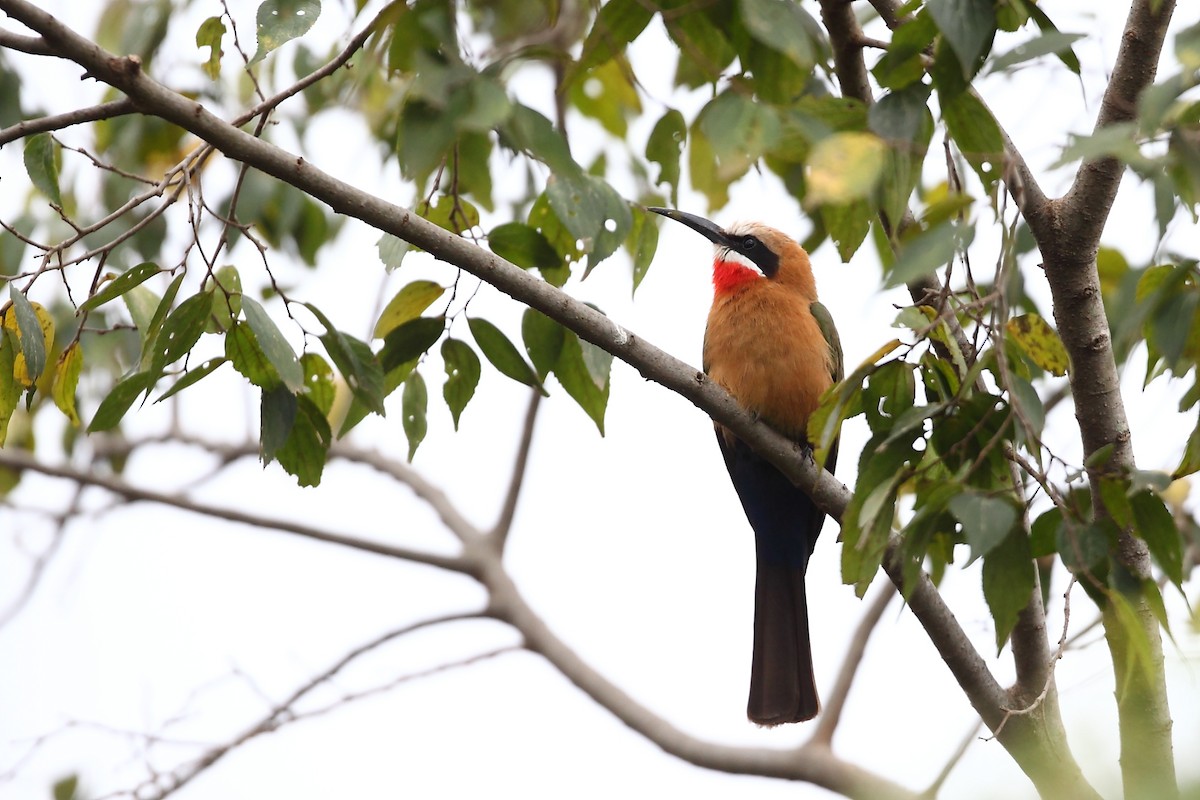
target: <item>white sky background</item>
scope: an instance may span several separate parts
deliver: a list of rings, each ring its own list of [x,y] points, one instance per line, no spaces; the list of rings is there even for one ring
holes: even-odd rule
[[[135,504],[76,520],[31,605],[0,634],[0,771],[13,764],[39,735],[55,733],[0,790],[0,798],[45,797],[52,780],[78,770],[91,793],[131,787],[142,757],[121,731],[147,731],[187,742],[225,741],[291,691],[351,648],[407,621],[479,607],[484,595],[472,582],[425,568]],[[753,588],[752,539],[703,414],[617,361],[604,439],[561,389],[544,404],[507,562],[522,592],[554,630],[621,688],[694,735],[732,744],[790,748],[807,739],[809,726],[759,730],[745,721]],[[535,655],[520,652],[420,680],[253,741],[181,792],[180,797],[458,796],[518,792],[531,797],[574,796],[821,797],[816,787],[703,771],[665,755],[596,706]],[[915,789],[924,788],[974,724],[975,716],[912,616],[894,605],[877,630],[834,746],[840,755]],[[411,495],[360,468],[330,467],[319,490],[298,490],[281,470],[240,463],[197,491],[201,499],[409,544],[453,548],[452,539]],[[1089,132],[1124,17],[1070,12],[1092,4],[1072,1],[1048,8],[1061,30],[1096,32],[1075,49],[1084,64],[1083,84],[1051,59],[1008,77],[983,80],[979,89],[1040,176],[1057,157],[1064,132]],[[506,484],[527,392],[488,368],[456,435],[439,400],[443,371],[436,358],[422,369],[431,390],[430,432],[415,461],[474,521],[490,524]],[[633,303],[626,259],[620,254],[568,289],[665,350],[696,364],[709,297],[709,244],[680,225],[664,224],[657,258]],[[1097,644],[1068,654],[1056,673],[1074,752],[1099,789],[1119,793],[1115,714],[1107,649]],[[856,364],[897,333],[888,326],[905,292],[878,292],[879,270],[869,244],[846,266],[828,246],[813,256],[821,297],[839,322],[848,365]],[[377,233],[350,221],[336,247],[328,247],[296,296],[314,300],[338,325],[365,337],[382,272],[374,249]],[[338,691],[356,691],[517,639],[498,623],[477,622],[419,632],[365,658],[338,682]],[[836,525],[828,523],[808,574],[818,686],[827,694],[862,606],[839,580]],[[391,163],[381,175],[371,156],[376,146],[346,114],[317,118],[305,155],[324,170],[402,203],[412,197]],[[1130,363],[1126,397],[1139,467],[1170,470],[1177,462],[1191,421],[1174,413],[1180,386],[1161,381],[1140,393],[1141,364]],[[228,442],[256,432],[256,402],[227,369],[181,395],[184,426]],[[1196,636],[1180,623],[1166,647],[1180,774],[1200,779],[1200,726]],[[1033,789],[995,742],[975,743],[948,782],[945,797],[1033,797]],[[649,91],[646,120],[630,137],[643,142],[663,102],[694,111],[707,95],[672,96],[673,51],[656,20],[631,53],[636,72]],[[737,185],[718,223],[754,218],[803,236],[810,226],[773,177],[752,175]],[[1155,226],[1135,178],[1127,177],[1104,239],[1139,265],[1153,258]],[[139,486],[185,486],[210,465],[192,451],[172,446],[148,451],[131,463],[125,477]],[[992,630],[975,569],[949,572],[943,591],[982,653],[992,653]],[[70,65],[23,59],[52,90],[41,101],[53,113],[95,101],[98,90]],[[389,418],[364,421],[355,438],[403,456],[397,394]],[[59,509],[71,494],[64,484],[27,475],[18,494],[20,505]],[[484,286],[471,308],[517,334],[515,304]],[[348,22],[343,5],[329,1],[307,41],[345,41]],[[451,281],[451,269],[413,256],[387,283],[386,296],[417,276]],[[850,485],[866,428],[860,417],[845,426],[839,477]],[[1075,421],[1067,403],[1051,416],[1057,453],[1078,459]],[[7,542],[0,564],[0,602],[16,590],[28,564]],[[17,526],[37,546],[46,523],[0,506],[0,530]],[[18,145],[0,150],[0,172],[9,188],[26,185]],[[161,430],[170,420],[161,406],[147,407],[129,420],[139,430]],[[1195,228],[1177,221],[1168,242],[1178,251],[1198,252]],[[1078,590],[1072,594],[1072,631],[1092,620],[1094,608]],[[234,3],[244,44],[251,46],[255,2]],[[978,275],[993,263],[986,222],[972,255]],[[175,22],[179,59],[192,58],[195,24]],[[575,120],[571,140],[581,161],[594,149],[585,124]],[[94,29],[75,3],[49,3],[85,33]],[[535,69],[519,85],[525,103],[550,85]],[[1052,587],[1051,640],[1059,636],[1062,574]],[[680,207],[705,214],[703,198],[683,191]],[[243,250],[235,260],[247,281],[257,262]],[[1045,177],[1046,191],[1058,194],[1070,172]],[[159,768],[193,751],[160,749]],[[219,10],[215,3],[195,3],[195,22]],[[107,496],[89,491],[88,508],[108,509]],[[1011,679],[1007,650],[995,668],[1002,682]],[[87,141],[82,127],[62,134],[67,142]],[[46,442],[61,429],[54,421],[38,430]],[[1174,30],[1191,24],[1183,3]],[[20,200],[0,197],[5,215]]]

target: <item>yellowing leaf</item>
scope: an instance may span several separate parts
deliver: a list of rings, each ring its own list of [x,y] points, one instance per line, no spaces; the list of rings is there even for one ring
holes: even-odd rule
[[[42,345],[40,349],[43,361],[43,365],[35,365],[34,374],[29,373],[25,352],[31,349],[22,339],[22,326],[19,322],[14,301],[14,307],[4,315],[3,326],[13,332],[17,342],[21,345],[14,360],[13,375],[24,387],[32,387],[44,368],[45,353],[49,352],[54,340],[55,324],[50,314],[40,303],[32,302],[28,304],[34,313],[42,334]]]
[[[66,415],[73,425],[78,426],[80,422],[76,408],[75,395],[80,373],[83,363],[83,355],[78,340],[66,348],[59,357],[55,368],[52,395],[55,405]]]
[[[882,140],[873,134],[861,132],[835,133],[823,139],[815,145],[808,159],[807,168],[808,191],[804,202],[810,207],[827,203],[847,203],[868,196],[874,189],[880,179],[885,162],[886,146]]]
[[[384,338],[401,325],[420,316],[426,309],[444,293],[445,287],[430,280],[417,280],[406,285],[392,298],[381,314],[373,332],[374,338]]]
[[[1057,376],[1065,375],[1069,366],[1069,357],[1058,335],[1043,318],[1036,314],[1030,313],[1010,319],[1006,326],[1006,331],[1037,366]]]

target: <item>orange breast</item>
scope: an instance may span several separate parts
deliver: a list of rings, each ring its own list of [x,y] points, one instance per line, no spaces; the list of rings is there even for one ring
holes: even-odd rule
[[[738,291],[716,296],[709,315],[704,344],[704,363],[707,374],[731,393],[740,403],[786,435],[803,438],[809,416],[817,406],[820,396],[832,383],[830,350],[810,309],[810,300],[780,285],[762,279]]]

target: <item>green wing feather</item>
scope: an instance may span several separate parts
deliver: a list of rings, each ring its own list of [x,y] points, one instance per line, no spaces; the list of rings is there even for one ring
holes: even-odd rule
[[[810,310],[830,348],[833,359],[833,370],[832,377],[835,382],[840,382],[844,377],[844,371],[843,354],[839,336],[831,316],[827,308],[817,300],[811,304]]]

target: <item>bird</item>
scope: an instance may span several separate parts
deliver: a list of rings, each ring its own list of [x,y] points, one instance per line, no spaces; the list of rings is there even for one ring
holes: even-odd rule
[[[649,211],[679,222],[706,237],[714,247],[712,278],[714,293],[703,340],[703,372],[758,418],[792,440],[808,446],[806,426],[823,393],[843,378],[843,358],[840,340],[829,311],[818,301],[815,281],[808,253],[789,235],[759,222],[742,222],[725,229],[702,217],[674,209],[647,207]],[[812,662],[805,572],[826,516],[806,493],[721,424],[714,422],[719,448],[756,540],[756,573],[752,661],[747,717],[764,728],[813,719],[820,709]],[[826,458],[825,469],[832,473],[837,462],[836,440]]]

